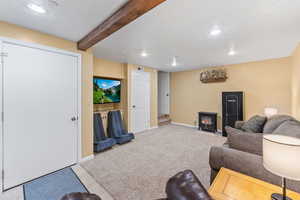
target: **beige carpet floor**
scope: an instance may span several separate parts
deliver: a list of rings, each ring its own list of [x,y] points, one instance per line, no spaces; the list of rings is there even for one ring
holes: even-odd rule
[[[210,145],[222,145],[226,138],[209,133],[202,132],[192,128],[173,125],[169,125],[137,134],[136,139],[129,143],[119,146],[117,146],[112,149],[99,154],[92,160],[81,164],[95,180],[101,185],[117,200],[152,200],[165,197],[165,185],[168,179],[180,171],[187,169],[192,169],[205,186],[209,187],[210,170],[208,161]]]

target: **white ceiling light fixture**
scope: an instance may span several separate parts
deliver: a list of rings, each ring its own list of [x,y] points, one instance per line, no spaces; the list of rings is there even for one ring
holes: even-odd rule
[[[146,51],[142,51],[141,54],[142,57],[147,57],[149,55]]]
[[[216,26],[210,31],[210,35],[212,36],[216,36],[221,34],[222,33],[221,29],[217,26]]]
[[[174,57],[171,65],[174,67],[178,66],[177,65],[177,61],[176,57]]]
[[[234,49],[230,49],[230,51],[228,53],[229,56],[233,56],[236,55],[236,51]]]
[[[41,6],[36,4],[30,3],[27,5],[28,8],[35,12],[39,14],[45,14],[46,12],[46,10]]]

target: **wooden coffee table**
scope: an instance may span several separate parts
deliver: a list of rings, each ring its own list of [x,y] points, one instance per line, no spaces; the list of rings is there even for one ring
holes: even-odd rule
[[[282,188],[248,176],[242,174],[225,168],[222,168],[211,186],[209,192],[214,199],[215,200],[271,200],[271,193],[282,193]],[[288,190],[287,195],[294,200],[300,200],[300,194],[292,191]]]

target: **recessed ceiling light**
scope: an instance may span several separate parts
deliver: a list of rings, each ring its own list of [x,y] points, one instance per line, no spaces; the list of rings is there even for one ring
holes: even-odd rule
[[[177,65],[177,61],[175,56],[173,59],[173,61],[171,65],[174,67],[178,66]]]
[[[145,51],[144,50],[141,54],[142,57],[147,57],[148,55],[149,54]]]
[[[219,35],[220,33],[221,35],[222,30],[221,32],[220,28],[216,27],[214,28],[210,31],[210,35],[215,36]]]
[[[36,4],[31,3],[27,5],[28,8],[37,13],[42,14],[46,13],[46,11],[43,7]]]
[[[229,57],[230,56],[236,55],[236,50],[235,52],[232,48],[228,53]]]

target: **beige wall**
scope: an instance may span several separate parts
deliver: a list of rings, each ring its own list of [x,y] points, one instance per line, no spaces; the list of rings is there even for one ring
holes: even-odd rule
[[[221,126],[221,111],[222,113],[221,97],[222,91],[244,91],[245,95],[244,102],[245,104],[244,111],[246,119],[256,114],[262,114],[265,107],[269,106],[278,108],[280,112],[290,114],[291,110],[290,101],[291,103],[291,57],[263,61],[225,66],[229,77],[225,83],[212,83],[204,84],[200,82],[200,72],[204,69],[171,73],[171,119],[175,122],[195,125],[197,118],[197,112],[201,111],[218,112],[219,129]]]
[[[119,63],[102,59],[101,59],[94,57],[94,75],[97,76],[111,78],[120,79],[124,79],[124,64]]]
[[[3,22],[0,21],[0,37],[6,37],[24,41],[38,44],[45,45],[70,51],[82,54],[82,156],[85,157],[93,154],[93,149],[92,124],[92,114],[93,110],[92,97],[92,87],[93,65],[93,56],[90,50],[86,51],[88,52],[77,51],[76,43],[69,41],[56,37],[35,31],[24,28],[14,25]]]
[[[292,73],[292,112],[295,117],[299,120],[300,120],[300,43],[293,54]]]

